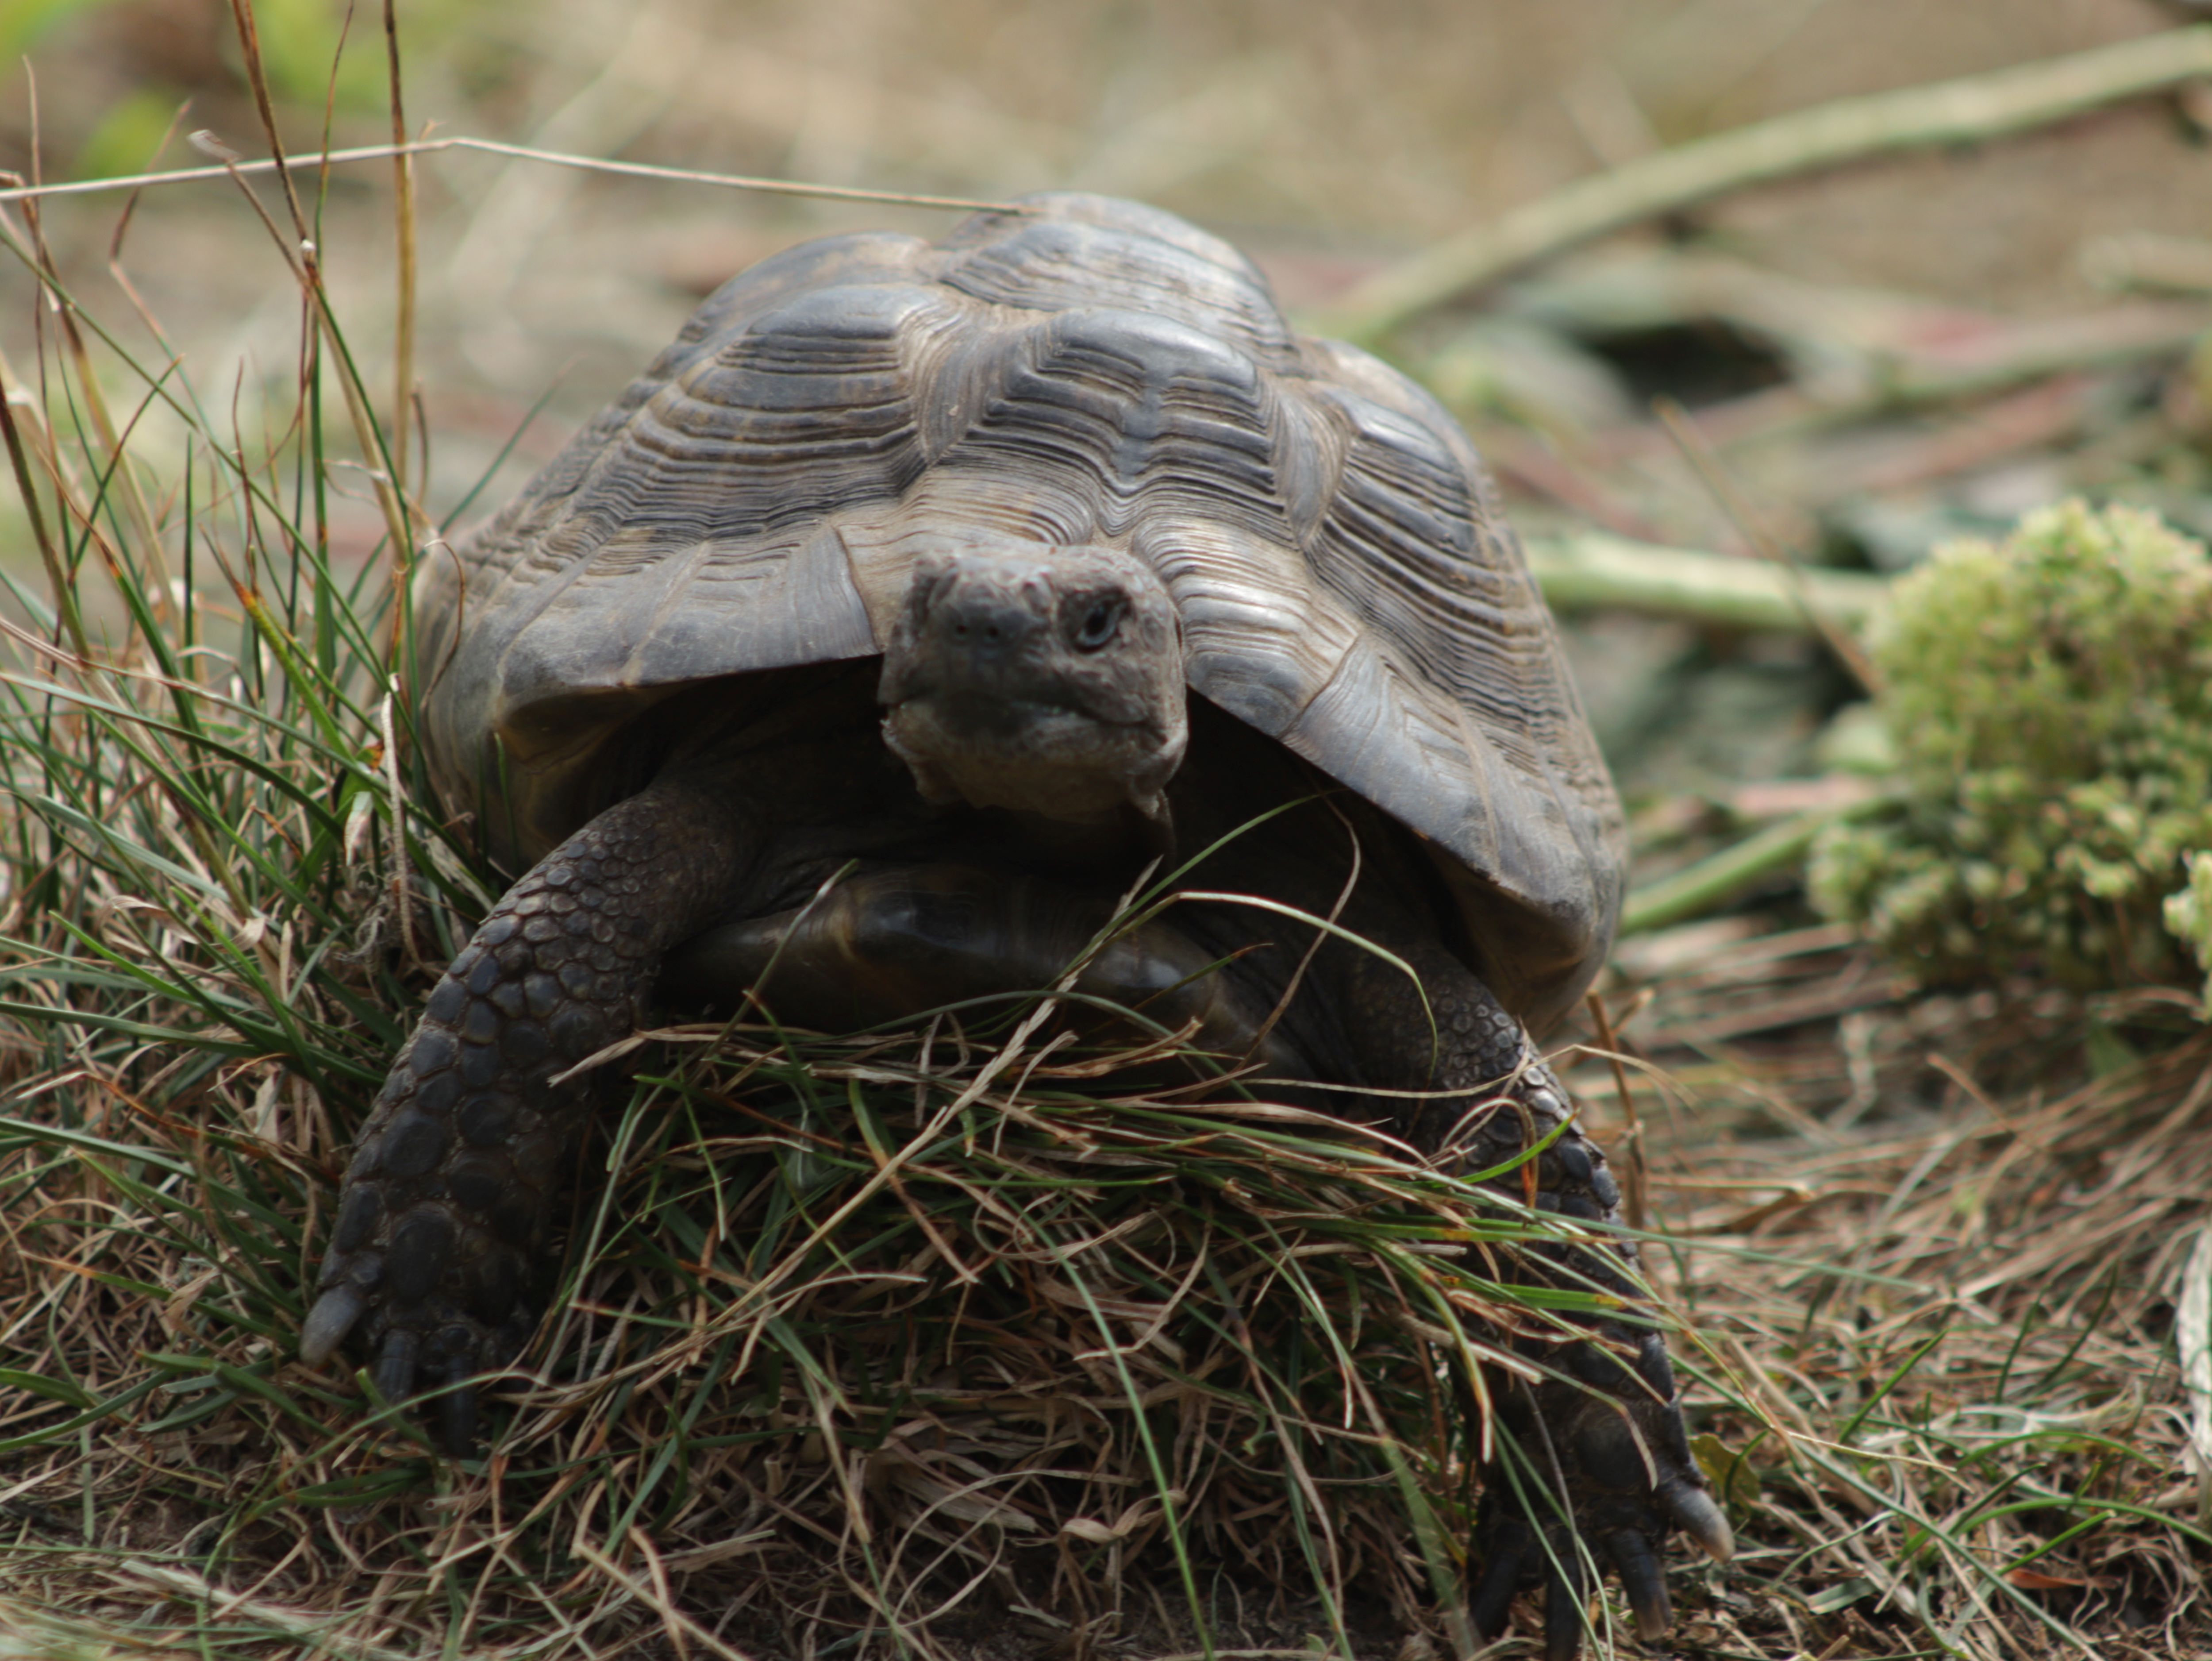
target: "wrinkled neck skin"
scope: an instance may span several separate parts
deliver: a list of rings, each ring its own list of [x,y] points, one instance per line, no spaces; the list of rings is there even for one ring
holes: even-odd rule
[[[1011,810],[1048,840],[1106,830],[1135,812],[1159,844],[1167,841],[1166,785],[1182,760],[1188,732],[1179,614],[1158,577],[1145,563],[1113,548],[1010,545],[925,556],[917,561],[887,644],[878,691],[885,744],[905,764],[926,800]]]

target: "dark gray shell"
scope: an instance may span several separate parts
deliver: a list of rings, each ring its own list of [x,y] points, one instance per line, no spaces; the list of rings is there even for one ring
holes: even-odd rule
[[[1030,198],[1028,213],[977,216],[937,245],[887,234],[838,237],[793,247],[728,282],[701,307],[675,344],[507,508],[460,547],[425,557],[415,601],[423,740],[448,807],[477,814],[495,855],[526,864],[575,827],[623,723],[662,696],[711,678],[877,654],[915,555],[981,533],[1124,547],[1153,564],[1182,611],[1193,688],[1369,798],[1425,838],[1466,912],[1484,973],[1505,1003],[1540,1025],[1578,996],[1611,942],[1623,873],[1622,819],[1539,595],[1466,438],[1435,401],[1383,363],[1345,345],[1293,335],[1255,268],[1229,246],[1161,211],[1066,193]]]

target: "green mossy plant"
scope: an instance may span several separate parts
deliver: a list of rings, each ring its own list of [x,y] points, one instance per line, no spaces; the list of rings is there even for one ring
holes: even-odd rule
[[[2166,898],[2162,912],[2167,929],[2185,944],[2208,973],[2203,990],[2205,1019],[2212,1021],[2212,850],[2193,852],[2185,858],[2191,878],[2187,886]]]
[[[1814,847],[1810,880],[1815,899],[1829,914],[1854,922],[1923,984],[1990,983],[2025,971],[2079,992],[2168,982],[2185,973],[2184,943],[2212,958],[2212,883],[2203,850],[2212,850],[2212,564],[2204,548],[2142,509],[2068,501],[2027,515],[2002,543],[1956,542],[1897,585],[1893,615],[1874,644],[1880,710],[1897,751],[1906,797],[1890,818],[1832,827]]]

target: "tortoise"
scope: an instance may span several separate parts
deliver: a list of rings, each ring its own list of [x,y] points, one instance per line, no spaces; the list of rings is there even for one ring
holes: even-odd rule
[[[1623,881],[1624,822],[1540,599],[1469,443],[1438,404],[1376,358],[1291,331],[1257,269],[1230,246],[1160,210],[1084,194],[1048,193],[967,221],[940,242],[870,233],[805,243],[735,277],[702,303],[674,344],[504,509],[459,546],[426,553],[413,592],[416,727],[438,798],[517,879],[437,983],[356,1143],[301,1352],[313,1365],[356,1342],[388,1398],[437,1387],[449,1449],[474,1446],[477,1375],[509,1362],[532,1330],[528,1274],[600,1086],[580,1063],[630,1031],[653,1001],[733,1005],[760,983],[781,1019],[836,1031],[940,1006],[954,996],[1047,987],[1097,934],[1139,867],[1164,853],[1212,849],[1191,881],[1327,916],[1413,970],[1225,898],[1179,904],[1092,959],[1080,984],[1281,1079],[1397,1093],[1352,1098],[1432,1158],[1490,1170],[1550,1137],[1533,1166],[1540,1208],[1600,1224],[1617,1217],[1618,1187],[1531,1042],[1582,995],[1611,944]],[[1493,1482],[1478,1519],[1477,1624],[1494,1634],[1523,1583],[1548,1585],[1549,1652],[1571,1658],[1585,1617],[1571,1529],[1620,1573],[1640,1631],[1656,1638],[1670,1618],[1656,1552],[1673,1523],[1725,1558],[1729,1535],[1689,1455],[1663,1342],[1633,1315],[1565,1349],[1575,1382],[1499,1387],[1504,1428],[1536,1451],[1567,1504]],[[1627,1242],[1564,1250],[1554,1262],[1634,1301]]]

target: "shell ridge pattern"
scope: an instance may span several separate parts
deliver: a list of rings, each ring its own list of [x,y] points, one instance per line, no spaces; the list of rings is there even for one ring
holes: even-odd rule
[[[771,257],[726,282],[700,306],[674,342],[605,411],[581,430],[517,500],[471,538],[466,557],[474,569],[495,572],[504,580],[498,587],[477,582],[475,599],[480,615],[490,615],[508,602],[503,587],[555,580],[577,555],[592,551],[597,524],[619,525],[620,516],[593,513],[604,493],[617,494],[631,461],[630,441],[658,399],[703,357],[733,338],[742,338],[757,318],[773,310],[780,301],[811,291],[826,270],[848,269],[854,278],[872,274],[879,283],[905,279],[929,246],[913,237],[862,233],[801,246]],[[519,632],[543,606],[533,606],[514,618],[508,633]]]
[[[1297,344],[1259,273],[1241,256],[1218,244],[1226,259],[1201,252],[1194,240],[1175,244],[1117,228],[1039,216],[1026,220],[1001,239],[979,243],[947,265],[939,280],[977,298],[1034,310],[1059,311],[1114,305],[1133,311],[1182,319],[1233,344],[1268,367],[1286,367],[1297,361]]]
[[[776,255],[717,289],[673,344],[507,508],[423,578],[425,654],[450,649],[453,672],[427,685],[425,717],[459,810],[550,826],[549,808],[611,737],[547,748],[544,777],[495,781],[477,764],[499,731],[586,730],[581,700],[608,692],[615,722],[637,691],[872,652],[916,550],[1006,536],[1042,545],[1124,545],[1160,572],[1183,616],[1190,684],[1437,843],[1474,882],[1550,919],[1566,962],[1586,960],[1608,925],[1619,884],[1620,817],[1540,599],[1465,436],[1427,393],[1358,350],[1293,336],[1255,268],[1224,243],[1154,210],[1069,194],[1035,199],[1031,215],[981,215],[936,245],[888,235],[834,239]]]
[[[939,313],[917,319],[907,338],[908,367],[922,453],[929,468],[938,466],[969,429],[1013,357],[1026,349],[1028,332],[1037,319],[1030,313],[978,300],[939,283],[929,290],[942,304]]]
[[[1356,618],[1328,591],[1316,587],[1303,559],[1280,542],[1218,519],[1193,514],[1164,514],[1144,526],[1131,545],[1162,575],[1183,619],[1191,683],[1200,693],[1260,730],[1279,736],[1292,726],[1336,673],[1361,635]]]
[[[1438,698],[1420,697],[1381,642],[1364,634],[1355,640],[1325,685],[1310,700],[1282,740],[1334,778],[1402,816],[1438,827],[1456,851],[1478,853],[1476,861],[1494,885],[1513,893],[1516,885],[1497,880],[1498,764],[1486,734],[1470,732],[1458,713]],[[1408,745],[1429,757],[1431,765],[1411,773],[1412,789],[1425,800],[1409,802],[1405,770],[1396,758]]]
[[[633,416],[601,478],[541,545],[561,563],[501,654],[500,677],[509,709],[580,684],[628,688],[753,667],[744,631],[722,630],[726,661],[714,666],[712,633],[667,626],[702,599],[702,586],[720,590],[726,618],[753,615],[726,602],[748,583],[781,575],[828,516],[866,502],[896,500],[925,468],[902,347],[913,317],[937,304],[927,289],[860,283],[802,292],[775,309],[751,313],[738,333],[703,341]],[[794,645],[802,637],[787,630],[761,630]],[[598,666],[582,677],[573,666],[582,658]]]
[[[941,453],[938,465],[1036,478],[1048,466],[1066,475],[1064,488],[1091,498],[1100,535],[1122,538],[1149,513],[1188,508],[1212,513],[1279,541],[1287,539],[1287,517],[1276,482],[1264,378],[1249,358],[1181,322],[1117,311],[1060,313],[1024,332],[1025,350],[1003,362],[994,384],[978,385],[976,419]]]
[[[626,436],[671,374],[696,354],[696,342],[689,350],[668,349],[611,407],[578,435],[525,493],[469,539],[463,558],[474,577],[467,599],[481,619],[498,619],[500,638],[491,667],[493,684],[505,688],[509,647],[584,574],[579,545],[590,532],[576,525],[587,508],[594,484],[619,471],[626,455]]]
[[[1031,481],[1042,494],[1048,480],[1063,494],[1083,500],[1098,534],[1115,535],[1109,503],[1118,487],[1111,469],[1118,437],[1110,361],[1071,361],[1060,338],[1063,319],[1055,315],[1023,329],[1017,349],[1000,362],[998,376],[977,388],[980,405],[966,429],[946,447],[939,466],[951,472],[975,472]]]
[[[611,678],[617,685],[635,686],[648,684],[652,673],[653,650],[681,608],[694,602],[690,589],[715,557],[717,550],[714,540],[702,538],[690,549],[666,560],[668,579],[659,586],[656,601],[630,632],[631,648]],[[763,551],[767,558],[755,561],[763,564],[780,552],[787,557],[789,550]]]
[[[1328,419],[1308,378],[1267,376],[1262,380],[1267,399],[1267,417],[1273,449],[1272,469],[1283,500],[1290,545],[1310,562],[1313,544],[1339,486],[1347,447],[1335,423]]]
[[[1507,593],[1498,571],[1478,567],[1475,503],[1464,474],[1425,424],[1340,392],[1332,399],[1355,427],[1334,502],[1312,548],[1316,572],[1389,639],[1421,679],[1480,715],[1484,732],[1506,759],[1535,777],[1544,774],[1534,735],[1524,730],[1527,715],[1557,678],[1550,630],[1535,609],[1532,591]]]
[[[868,498],[898,496],[922,469],[901,344],[907,316],[928,302],[922,291],[876,287],[817,290],[756,320],[744,333],[700,358],[650,402],[632,428],[632,441],[655,464],[608,484],[605,503],[621,522],[670,526],[679,533],[731,541],[761,536]]]

